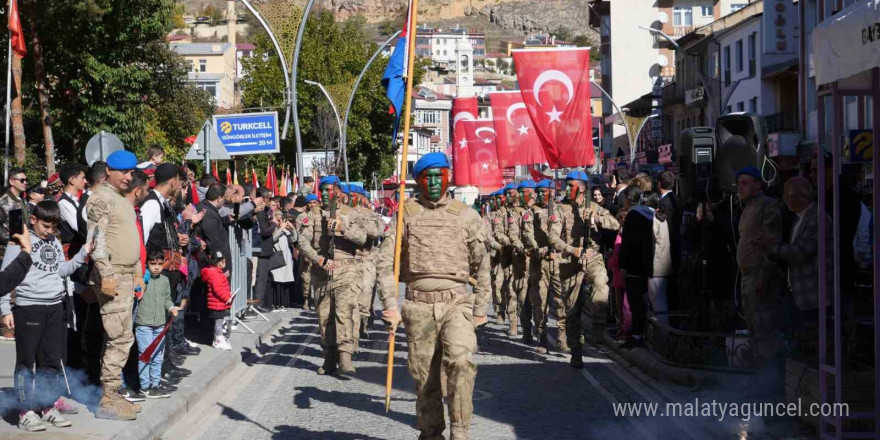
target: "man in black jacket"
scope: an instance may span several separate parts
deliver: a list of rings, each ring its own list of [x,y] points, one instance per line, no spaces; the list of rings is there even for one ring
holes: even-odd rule
[[[675,174],[670,171],[662,171],[658,177],[660,194],[660,202],[659,207],[665,212],[668,223],[670,242],[670,250],[672,266],[672,273],[668,275],[667,294],[670,310],[674,310],[680,307],[676,278],[679,271],[681,252],[681,232],[682,210],[680,198],[673,191],[675,186],[676,178]]]
[[[218,183],[214,183],[208,189],[205,195],[205,199],[199,205],[199,211],[205,211],[205,215],[201,222],[201,235],[205,241],[209,252],[221,252],[227,262],[231,262],[231,251],[229,245],[229,239],[226,226],[228,221],[220,217],[218,210],[225,202],[223,197],[226,190],[225,185]]]

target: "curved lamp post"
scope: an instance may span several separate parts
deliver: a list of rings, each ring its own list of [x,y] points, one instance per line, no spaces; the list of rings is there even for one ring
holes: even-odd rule
[[[291,108],[288,101],[290,97],[291,85],[288,75],[288,69],[286,60],[282,49],[279,42],[268,24],[262,16],[251,4],[249,0],[240,0],[251,13],[259,22],[268,35],[280,60],[286,88],[285,91],[285,118],[282,133],[282,139],[286,139],[289,125]]]
[[[309,0],[303,11],[302,21],[301,21],[297,36],[292,64],[290,84],[291,84],[291,105],[293,116],[296,146],[297,150],[297,161],[296,165],[299,184],[300,188],[304,188],[304,173],[303,154],[300,123],[298,113],[297,82],[298,68],[298,64],[302,41],[309,14],[316,0]]]
[[[639,28],[661,37],[670,43],[675,49],[675,51],[685,57],[687,54],[679,44],[670,36],[662,31],[662,30],[644,26],[639,26]],[[702,83],[702,87],[706,89],[705,95],[712,109],[714,107],[714,100],[712,94],[708,92],[709,83],[703,74],[700,68],[694,69],[699,81]]]
[[[624,123],[623,125],[627,135],[627,140],[629,145],[630,155],[630,168],[634,161],[635,149],[639,136],[644,125],[649,120],[656,115],[651,115],[642,122],[635,134],[632,133],[629,126],[624,118],[625,113],[621,108],[599,84],[592,80],[589,82],[599,90],[617,111]]]
[[[354,84],[345,112],[344,118],[344,122],[342,126],[341,139],[344,153],[347,149],[347,131],[350,112],[353,106],[355,95],[364,76],[368,69],[378,56],[402,31],[398,31],[388,38],[383,45],[378,48],[368,61],[360,73]],[[347,158],[346,160],[346,168],[347,166]]]
[[[325,87],[320,83],[308,80],[303,80],[307,84],[317,86],[323,93],[329,102],[333,110],[338,127],[339,133],[338,143],[342,153],[344,165],[346,182],[349,182],[349,172],[346,149],[343,139],[343,127],[338,110],[329,93]],[[327,160],[325,148],[325,163]]]

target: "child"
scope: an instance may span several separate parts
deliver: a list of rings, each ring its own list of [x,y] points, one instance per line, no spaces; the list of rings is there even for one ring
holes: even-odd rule
[[[146,154],[147,160],[137,165],[137,168],[143,170],[152,169],[156,168],[164,162],[165,152],[161,146],[155,144],[148,147]]]
[[[168,278],[162,275],[164,259],[164,254],[160,249],[149,252],[147,259],[147,267],[149,271],[149,282],[143,296],[138,303],[135,321],[135,336],[139,352],[142,356],[145,350],[149,347],[162,331],[167,321],[167,314],[177,317],[179,309],[172,302],[170,284]],[[160,384],[162,361],[163,363],[165,342],[163,336],[163,340],[159,342],[148,363],[139,360],[138,367],[140,382],[140,391],[147,399],[169,398],[171,390],[164,385]]]
[[[207,266],[201,269],[201,276],[208,288],[207,303],[210,318],[215,320],[214,331],[214,338],[213,347],[218,349],[227,350],[231,350],[231,346],[224,334],[224,324],[229,314],[232,298],[228,281],[224,273],[226,263],[221,252],[217,251],[206,255]]]
[[[62,373],[62,363],[67,340],[67,324],[62,298],[65,292],[63,278],[69,276],[82,265],[89,250],[89,245],[85,245],[71,260],[65,261],[62,245],[54,234],[61,219],[60,208],[56,202],[47,200],[36,204],[28,219],[32,234],[36,239],[32,244],[30,252],[33,263],[23,282],[16,287],[15,308],[11,307],[9,295],[3,296],[0,303],[4,323],[12,325],[16,332],[15,390],[20,399],[21,409],[18,428],[27,431],[44,431],[49,424],[55,427],[68,427],[72,424],[62,416],[58,408],[66,403],[60,398],[65,385]],[[17,246],[9,246],[4,257],[4,267],[23,250]],[[35,369],[39,377],[34,379]]]

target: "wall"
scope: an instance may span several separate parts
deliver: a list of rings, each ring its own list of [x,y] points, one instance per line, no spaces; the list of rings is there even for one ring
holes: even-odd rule
[[[192,61],[196,79],[201,74],[199,60],[206,60],[206,71],[203,73],[214,74],[222,73],[224,76],[218,84],[217,105],[224,108],[232,108],[235,104],[235,97],[234,92],[236,69],[236,49],[232,46],[228,46],[226,51],[220,55],[220,53],[207,55],[188,55],[184,57],[185,60]]]

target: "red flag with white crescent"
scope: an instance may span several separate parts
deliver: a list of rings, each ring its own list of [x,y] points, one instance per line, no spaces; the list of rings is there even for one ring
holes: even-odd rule
[[[595,159],[592,136],[591,111],[591,88],[589,72],[589,48],[560,49],[514,50],[513,56],[522,97],[537,133],[542,142],[549,163],[552,168],[593,166]]]
[[[483,189],[496,189],[504,185],[495,142],[496,136],[493,121],[489,120],[476,120],[474,121],[460,121],[463,129],[467,143],[468,157],[470,165],[470,175],[472,179],[471,185],[479,186]]]
[[[497,134],[496,143],[500,168],[508,168],[518,165],[530,165],[540,163],[548,163],[543,148],[532,123],[521,94],[518,90],[511,92],[497,92],[489,93],[490,103],[492,109],[494,125]]]
[[[468,150],[468,142],[461,124],[462,121],[471,121],[476,120],[478,113],[478,102],[476,97],[469,97],[467,98],[455,98],[453,101],[452,113],[453,123],[453,140],[452,149],[453,171],[453,183],[457,186],[464,186],[475,184],[470,172],[470,166]]]
[[[20,57],[24,57],[27,52],[24,36],[17,3],[17,0],[11,0],[8,19],[8,30],[10,31],[11,45],[12,50]]]

